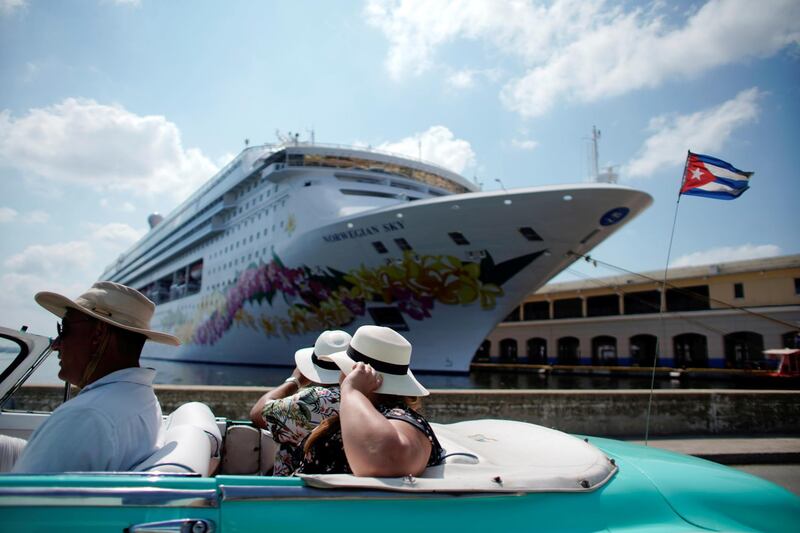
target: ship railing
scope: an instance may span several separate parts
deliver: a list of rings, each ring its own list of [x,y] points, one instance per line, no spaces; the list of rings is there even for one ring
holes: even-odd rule
[[[370,145],[351,145],[336,143],[326,143],[297,141],[297,142],[282,143],[276,144],[267,144],[261,145],[265,148],[276,151],[286,148],[297,147],[315,147],[335,149],[354,150],[393,157],[416,162],[441,170],[448,174],[455,175],[464,180],[464,178],[452,171],[445,168],[440,164],[407,154],[381,149],[375,148]]]

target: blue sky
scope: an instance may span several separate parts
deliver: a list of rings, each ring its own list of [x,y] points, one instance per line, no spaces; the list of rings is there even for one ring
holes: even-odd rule
[[[52,317],[32,302],[36,290],[54,290],[76,297],[98,277],[106,265],[145,232],[149,212],[168,212],[249,142],[276,142],[275,131],[314,132],[317,142],[371,145],[416,156],[420,140],[424,157],[481,182],[486,190],[527,186],[582,182],[588,178],[587,140],[593,124],[601,129],[600,165],[617,167],[621,183],[650,192],[656,200],[652,208],[592,253],[599,259],[632,270],[658,270],[664,267],[682,166],[688,149],[717,156],[754,173],[751,190],[733,203],[690,197],[681,200],[671,264],[683,265],[798,253],[798,172],[800,161],[800,3],[795,0],[736,0],[637,3],[594,0],[516,1],[298,1],[292,2],[104,0],[0,0],[0,323],[15,327],[27,323],[37,332],[52,333]],[[615,274],[583,265],[579,269],[590,277]]]

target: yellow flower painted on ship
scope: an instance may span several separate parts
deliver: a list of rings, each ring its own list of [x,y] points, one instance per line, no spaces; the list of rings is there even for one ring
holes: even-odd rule
[[[239,308],[234,315],[234,323],[253,329],[257,329],[255,318],[251,314],[247,312],[242,308]]]
[[[296,219],[294,215],[293,214],[289,214],[286,224],[285,228],[287,233],[291,236],[295,230],[296,228]]]
[[[480,299],[481,307],[485,310],[489,310],[494,308],[496,304],[496,298],[503,296],[504,293],[503,288],[493,284],[483,284],[480,289]]]
[[[383,295],[384,288],[387,284],[388,277],[384,271],[385,267],[381,267],[374,270],[369,269],[362,264],[358,270],[351,270],[349,274],[343,277],[349,283],[353,285],[355,290],[362,294],[365,299],[370,299],[375,295]]]
[[[340,299],[331,299],[321,303],[316,314],[319,321],[323,323],[325,328],[337,328],[350,322],[353,317],[351,313]]]
[[[262,329],[266,335],[270,337],[277,336],[278,332],[277,325],[270,318],[266,316],[261,316],[261,325]]]

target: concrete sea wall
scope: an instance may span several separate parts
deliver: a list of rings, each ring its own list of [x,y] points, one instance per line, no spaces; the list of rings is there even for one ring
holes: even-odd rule
[[[445,423],[482,418],[501,418],[529,422],[572,433],[613,437],[641,437],[644,433],[650,392],[643,390],[586,391],[576,390],[434,390],[424,402],[422,410],[431,421]],[[765,435],[800,435],[800,391],[696,390],[655,390],[653,394],[649,435],[654,436]],[[246,420],[251,406],[267,389],[254,387],[190,386],[162,385],[155,388],[165,414],[187,401],[201,401],[207,404],[216,415],[238,420]],[[64,388],[53,386],[27,386],[18,391],[6,409],[51,411],[61,403]]]

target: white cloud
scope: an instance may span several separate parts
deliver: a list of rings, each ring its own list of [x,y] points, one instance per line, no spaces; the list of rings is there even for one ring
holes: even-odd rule
[[[389,41],[389,50],[385,65],[393,79],[402,79],[405,75],[421,74],[435,65],[434,56],[436,48],[460,39],[486,40],[502,51],[531,60],[540,60],[546,57],[550,49],[591,23],[603,2],[599,0],[557,0],[548,6],[536,5],[531,1],[463,0],[436,1],[422,0],[370,0],[364,11],[367,22],[381,30]]]
[[[66,274],[91,269],[97,271],[101,269],[93,265],[94,253],[90,245],[84,241],[72,241],[50,245],[31,245],[18,254],[13,255],[4,261],[4,266],[14,273],[47,276],[57,278],[67,278]]]
[[[216,158],[216,164],[220,169],[229,163],[238,155],[231,152],[227,152],[222,155]]]
[[[9,327],[16,328],[25,325],[29,326],[31,332],[55,337],[55,325],[56,317],[36,304],[33,298],[36,292],[45,290],[59,293],[71,297],[76,297],[85,291],[94,281],[96,273],[87,271],[80,275],[80,280],[67,282],[62,278],[15,272],[3,274],[0,278],[0,282],[4,289],[0,296],[0,324]]]
[[[691,253],[680,257],[670,263],[670,267],[679,267],[722,263],[743,260],[777,256],[782,254],[779,246],[771,244],[761,245],[753,245],[748,243],[740,246],[732,247],[720,247],[698,252]]]
[[[35,210],[28,213],[25,217],[25,221],[32,224],[42,224],[47,223],[50,217],[49,213],[41,210]]]
[[[90,224],[87,239],[48,245],[30,245],[21,252],[13,255],[3,262],[4,272],[0,278],[0,284],[4,289],[0,294],[0,324],[17,327],[22,324],[30,325],[33,333],[52,334],[53,316],[34,303],[33,296],[38,291],[47,290],[74,297],[82,293],[92,285],[108,264],[143,233],[124,224],[113,223],[103,226]]]
[[[46,223],[49,219],[49,213],[41,210],[35,210],[25,214],[26,213],[21,214],[12,208],[0,207],[0,223],[15,221],[16,220],[31,224],[41,224]]]
[[[17,211],[11,208],[5,207],[0,207],[0,223],[9,222],[13,220],[17,217],[18,213]]]
[[[127,213],[131,213],[136,211],[136,207],[133,203],[125,201],[120,204],[118,202],[106,197],[100,199],[99,203],[102,208],[107,209],[112,209],[115,211],[119,211]]]
[[[515,138],[511,140],[511,145],[515,148],[522,150],[531,151],[538,147],[539,145],[538,141],[533,140],[529,139],[519,139]]]
[[[455,71],[448,75],[445,81],[450,88],[456,90],[464,90],[472,88],[478,83],[480,78],[490,81],[496,81],[500,76],[498,69],[464,69]]]
[[[111,245],[120,250],[126,248],[135,242],[144,235],[145,231],[136,229],[126,224],[120,223],[110,223],[105,225],[90,225],[91,233],[91,239],[96,242],[100,242]]]
[[[800,43],[800,3],[795,0],[771,0],[754,9],[751,0],[710,0],[677,24],[670,24],[665,14],[670,5],[657,0],[641,8],[602,0],[555,0],[547,5],[537,5],[533,1],[459,0],[426,1],[422,0],[371,0],[364,11],[367,21],[381,30],[390,43],[385,65],[394,80],[420,74],[436,66],[435,53],[438,48],[460,40],[473,40],[487,43],[504,54],[520,61],[523,74],[509,81],[501,92],[501,99],[506,107],[526,117],[539,116],[561,102],[590,102],[644,88],[657,87],[668,81],[695,76],[714,68],[776,53],[788,45]],[[471,76],[461,74],[447,81],[469,85]]]
[[[422,160],[437,164],[458,173],[462,173],[464,169],[475,164],[475,154],[469,142],[464,140],[455,138],[454,134],[445,126],[438,125],[430,127],[426,132],[416,133],[397,142],[390,142],[379,145],[377,149],[403,155],[415,159],[421,156]]]
[[[31,109],[25,117],[13,118],[8,110],[0,112],[0,162],[56,182],[76,183],[102,191],[116,190],[141,194],[170,194],[177,200],[183,199],[214,173],[217,167],[197,149],[186,149],[182,146],[180,130],[163,116],[140,116],[129,112],[120,106],[100,104],[94,101],[69,98],[58,104],[44,108]]]
[[[622,174],[626,177],[648,176],[659,169],[664,167],[681,165],[685,161],[687,149],[697,152],[719,152],[736,129],[757,119],[759,111],[758,101],[762,94],[756,87],[741,92],[734,98],[712,108],[687,115],[654,117],[650,122],[648,129],[654,133],[646,139],[637,156],[624,167]]]
[[[0,15],[10,15],[15,11],[27,7],[27,0],[0,0]]]

